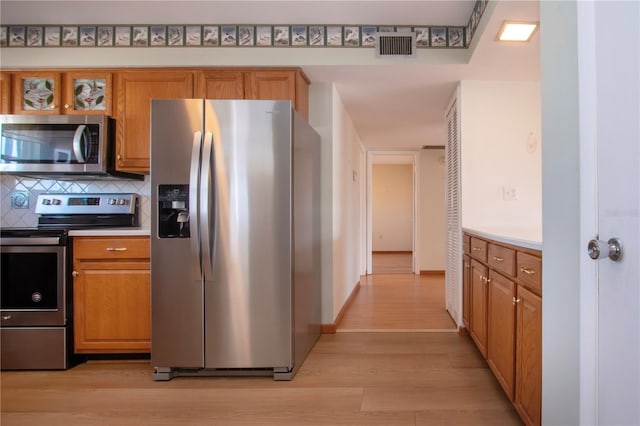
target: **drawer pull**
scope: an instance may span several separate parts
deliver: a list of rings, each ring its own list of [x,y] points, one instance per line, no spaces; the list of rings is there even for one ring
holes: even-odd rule
[[[472,250],[475,251],[481,251],[481,248],[477,247],[472,247]]]
[[[4,314],[6,315],[2,315],[2,320],[9,320],[13,317],[9,314]]]
[[[115,252],[123,252],[128,250],[128,248],[126,247],[108,247],[107,246],[106,251]]]
[[[530,269],[525,267],[521,267],[520,270],[522,272],[528,275],[533,275],[535,274],[535,270]]]
[[[495,256],[493,256],[493,260],[497,262],[503,262],[504,260],[504,258]]]

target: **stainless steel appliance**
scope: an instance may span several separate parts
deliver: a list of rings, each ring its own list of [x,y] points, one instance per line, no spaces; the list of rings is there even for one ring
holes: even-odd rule
[[[94,115],[0,115],[0,173],[34,176],[52,176],[58,178],[104,179],[112,177],[141,180],[143,175],[115,171],[114,121],[110,117]]]
[[[267,374],[278,380],[291,379],[320,335],[320,198],[319,135],[293,110],[290,101],[185,100],[153,100],[151,110],[151,165],[152,204],[151,235],[152,343],[151,356],[155,380],[168,380],[177,375],[214,375]]]
[[[2,370],[31,369],[66,369],[74,365],[73,348],[73,327],[72,288],[70,273],[72,268],[71,239],[67,232],[72,229],[138,225],[139,200],[137,194],[40,194],[37,200],[38,228],[4,228],[0,230],[0,319],[0,366]]]

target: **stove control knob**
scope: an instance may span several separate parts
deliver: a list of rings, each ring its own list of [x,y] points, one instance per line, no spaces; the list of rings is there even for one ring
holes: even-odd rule
[[[43,199],[42,202],[43,205],[49,205],[51,204],[51,200],[49,199]]]
[[[124,205],[126,204],[126,200],[122,198],[121,197],[118,201],[119,206],[120,205]]]
[[[115,205],[116,203],[116,199],[112,198],[109,198],[108,200],[108,204],[111,205]]]
[[[53,205],[61,205],[61,200],[59,199],[53,199],[52,202]]]

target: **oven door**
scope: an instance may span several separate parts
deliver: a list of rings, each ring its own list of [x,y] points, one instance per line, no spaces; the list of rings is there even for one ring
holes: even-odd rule
[[[65,305],[66,290],[65,286],[67,273],[66,260],[66,246],[1,246],[0,273],[0,286],[1,290],[0,305],[1,326],[5,327],[12,326],[65,326],[67,315]]]

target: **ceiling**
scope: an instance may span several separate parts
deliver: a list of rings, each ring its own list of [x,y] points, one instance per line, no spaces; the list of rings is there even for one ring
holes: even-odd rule
[[[539,31],[529,43],[501,43],[494,40],[503,20],[538,21],[538,1],[519,0],[499,1],[492,0],[479,27],[485,30],[475,34],[468,63],[446,59],[446,53],[427,48],[433,55],[421,60],[403,59],[365,65],[322,65],[302,66],[312,82],[334,82],[341,98],[365,147],[371,150],[414,150],[426,145],[444,145],[446,140],[444,116],[459,80],[515,80],[540,81]],[[89,24],[200,24],[207,21],[219,24],[296,24],[451,25],[466,26],[475,2],[471,0],[373,1],[297,0],[274,1],[264,0],[242,0],[228,1],[206,0],[195,1],[159,0],[126,1],[82,0],[63,1],[55,0],[4,0],[0,3],[2,23],[39,24],[54,24],[78,22]],[[434,64],[428,60],[437,54],[441,54]]]

